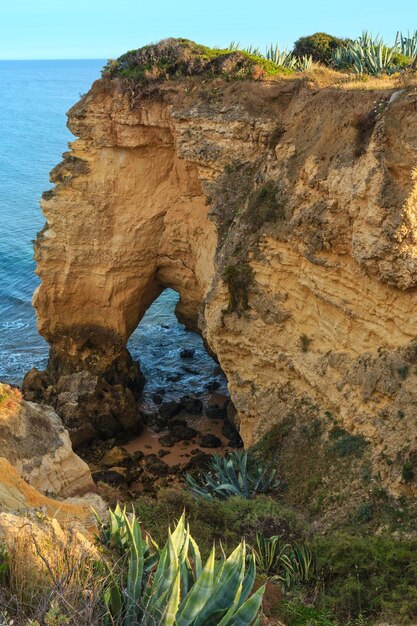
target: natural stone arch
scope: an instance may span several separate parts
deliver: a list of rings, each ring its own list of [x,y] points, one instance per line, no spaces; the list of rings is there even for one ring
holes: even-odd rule
[[[69,127],[79,138],[71,144],[71,151],[50,175],[55,188],[43,196],[42,207],[48,222],[36,242],[36,258],[42,283],[34,298],[40,332],[51,345],[48,372],[51,390],[49,396],[67,425],[76,444],[89,440],[97,434],[114,434],[118,425],[127,430],[135,429],[136,399],[142,388],[143,379],[126,348],[127,341],[147,310],[164,288],[172,288],[181,295],[177,310],[182,322],[198,331],[198,314],[213,273],[216,238],[215,226],[207,219],[208,207],[196,166],[179,157],[175,145],[175,132],[168,106],[155,102],[134,111],[97,85],[69,113]],[[28,395],[34,382],[28,377],[25,386]],[[99,117],[110,110],[110,120]]]

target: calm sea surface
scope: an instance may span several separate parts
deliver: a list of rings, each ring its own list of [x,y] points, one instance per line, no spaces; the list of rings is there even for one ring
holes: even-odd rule
[[[46,342],[37,334],[35,315],[31,303],[32,294],[39,282],[34,272],[32,241],[45,222],[38,204],[41,192],[51,187],[48,173],[61,159],[61,155],[73,137],[66,127],[66,112],[99,76],[105,60],[78,60],[74,61],[0,61],[0,221],[1,225],[0,248],[0,380],[19,384],[25,372],[33,366],[43,368],[46,364],[48,349]],[[167,289],[149,310],[130,340],[129,347],[134,357],[139,359],[148,382],[147,387],[149,391],[167,386],[170,396],[201,390],[211,375],[215,364],[205,351],[201,339],[178,324],[173,313],[177,295]],[[195,358],[185,361],[178,357],[183,348],[195,349]],[[219,378],[223,388],[225,381]],[[177,381],[169,381],[173,376]]]

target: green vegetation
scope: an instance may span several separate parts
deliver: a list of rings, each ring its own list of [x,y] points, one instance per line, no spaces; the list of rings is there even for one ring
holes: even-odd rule
[[[417,547],[417,540],[396,541],[386,537],[368,537],[364,538],[344,535],[315,539],[313,547],[317,560],[317,566],[322,578],[323,594],[318,604],[321,609],[330,611],[341,620],[357,618],[361,614],[366,617],[384,615],[398,619],[398,623],[417,617],[417,562],[415,558]]]
[[[307,527],[299,514],[276,499],[265,495],[260,495],[250,500],[237,496],[223,500],[216,499],[208,501],[202,498],[194,498],[186,490],[172,489],[160,490],[157,499],[143,497],[136,501],[135,509],[144,527],[159,544],[166,540],[166,529],[173,520],[178,519],[184,511],[204,557],[208,556],[214,541],[221,541],[226,551],[231,551],[244,536],[252,546],[256,541],[256,535],[258,531],[268,536],[279,535],[287,542],[301,541],[306,535]]]
[[[249,296],[248,292],[253,280],[253,274],[252,269],[249,264],[237,260],[235,263],[227,265],[223,273],[223,277],[228,287],[230,299],[228,309],[228,313],[235,312],[241,314],[249,308]]]
[[[367,443],[363,436],[359,435],[352,435],[340,427],[334,427],[330,433],[330,438],[337,441],[331,446],[331,451],[336,455],[340,457],[352,456],[361,457],[367,444]]]
[[[413,467],[411,461],[407,461],[403,464],[402,471],[402,479],[406,482],[411,482],[414,476]]]
[[[283,558],[288,551],[290,545],[282,540],[281,536],[276,535],[266,538],[262,532],[256,532],[256,543],[254,547],[255,561],[259,571],[269,576],[276,575],[283,566]]]
[[[223,555],[217,562],[214,545],[203,568],[199,547],[191,535],[183,514],[173,532],[169,531],[168,540],[162,550],[153,542],[153,552],[149,551],[151,539],[143,539],[140,525],[135,514],[129,516],[119,508],[110,518],[107,528],[101,523],[102,533],[115,545],[121,547],[126,559],[118,574],[107,564],[110,580],[104,594],[105,603],[111,618],[111,623],[116,625],[131,626],[138,624],[153,624],[163,626],[207,626],[211,624],[221,626],[248,626],[254,623],[260,611],[264,587],[251,594],[256,575],[255,558],[249,556],[246,566],[246,548],[243,540],[227,559]]]
[[[118,77],[150,87],[166,80],[183,79],[192,76],[198,76],[207,79],[221,77],[227,80],[236,79],[267,79],[294,72],[306,72],[314,68],[315,63],[320,63],[338,70],[347,71],[359,75],[371,75],[392,74],[413,66],[417,53],[417,32],[405,35],[398,31],[393,45],[389,45],[380,38],[365,32],[355,40],[338,38],[326,33],[320,33],[298,38],[292,51],[280,48],[275,44],[269,45],[264,52],[252,45],[242,49],[238,43],[233,42],[225,49],[212,48],[197,44],[189,40],[171,38],[125,53],[116,60],[109,60],[103,71],[103,76],[111,78]]]
[[[140,623],[143,611],[156,624],[203,624],[206,616],[218,606],[225,624],[235,624],[230,615],[242,606],[252,607],[246,619],[255,618],[266,581],[265,606],[269,616],[279,619],[289,626],[347,626],[374,625],[385,621],[399,626],[412,624],[417,619],[417,539],[393,539],[385,535],[360,537],[351,533],[335,533],[324,536],[314,535],[295,513],[272,497],[263,495],[248,500],[237,496],[226,500],[193,499],[183,490],[160,490],[157,499],[142,497],[136,503],[136,513],[128,514],[119,507],[110,512],[107,520],[99,522],[98,546],[101,554],[100,561],[91,561],[74,552],[74,535],[70,535],[64,549],[50,542],[35,546],[45,566],[35,571],[18,551],[0,550],[0,620],[8,624],[17,615],[22,623],[113,625]],[[220,540],[222,545],[220,560],[216,560],[212,542]],[[167,528],[174,519],[179,520],[167,540]],[[378,499],[385,501],[389,495],[379,489]],[[243,579],[245,591],[239,595],[239,584]],[[193,537],[185,521],[185,516],[189,520]],[[258,591],[250,595],[252,584]],[[231,612],[226,620],[226,605]]]
[[[312,35],[299,38],[295,43],[293,53],[296,57],[301,58],[306,55],[310,55],[314,61],[320,62],[326,64],[330,64],[332,57],[332,53],[337,49],[344,46],[348,43],[348,40],[343,40],[325,33],[318,32]]]
[[[415,559],[417,539],[396,540],[383,535],[361,537],[346,533],[312,537],[311,533],[298,516],[287,507],[273,498],[263,495],[251,500],[236,497],[224,500],[191,499],[185,492],[170,490],[159,493],[158,500],[141,498],[137,503],[137,514],[143,526],[155,538],[163,539],[166,525],[171,519],[178,519],[184,509],[196,540],[205,558],[209,555],[214,540],[221,540],[227,552],[244,537],[254,550],[258,570],[265,572],[268,577],[276,576],[275,583],[284,595],[272,613],[286,624],[305,626],[310,623],[359,626],[361,614],[369,625],[392,618],[396,624],[409,624],[417,615],[417,563]],[[290,575],[285,575],[285,568],[279,555],[292,553]]]
[[[314,576],[315,566],[312,550],[307,543],[296,544],[292,545],[288,543],[283,542],[280,536],[273,536],[267,539],[262,533],[257,532],[256,539],[256,543],[253,549],[256,565],[259,571],[269,576],[272,576],[272,580],[280,583],[284,589],[290,590],[299,584],[305,584],[313,580]]]
[[[408,376],[409,372],[409,366],[407,365],[402,365],[404,366],[400,366],[397,370],[398,376],[399,376],[401,380],[406,380]]]
[[[392,47],[388,46],[380,37],[374,38],[370,33],[364,32],[358,39],[343,46],[338,47],[332,54],[331,61],[334,67],[338,69],[348,69],[357,74],[367,74],[377,76],[381,74],[391,74],[399,71],[411,65],[414,59],[403,54],[396,46]]]
[[[0,544],[0,584],[5,584],[9,573],[9,557],[7,549],[5,545]]]
[[[216,498],[223,499],[238,496],[248,499],[254,498],[257,494],[271,491],[277,488],[279,484],[276,478],[276,471],[269,466],[266,466],[245,451],[235,451],[224,457],[214,454],[207,471],[201,473],[197,481],[189,474],[185,476],[185,483],[190,492],[194,497],[209,500]]]
[[[265,57],[257,54],[253,51],[249,52],[231,49],[215,49],[200,45],[185,39],[175,39],[171,38],[124,54],[115,61],[110,60],[103,70],[103,76],[112,77],[119,77],[149,84],[171,79],[179,79],[193,75],[213,78],[220,76],[226,79],[259,78],[271,77],[281,73],[286,73],[287,69],[279,66]]]
[[[297,56],[286,49],[280,49],[278,45],[271,44],[266,50],[265,55],[263,55],[259,48],[252,47],[252,45],[243,49],[246,53],[256,55],[261,57],[265,56],[267,60],[272,61],[276,66],[295,71],[306,71],[312,68],[313,64],[313,59],[311,55],[305,54]],[[232,42],[229,46],[229,50],[239,50],[239,43]]]
[[[305,353],[309,351],[310,345],[312,341],[313,340],[306,335],[307,334],[302,334],[299,339],[301,351]]]
[[[285,217],[285,196],[280,185],[273,181],[268,181],[261,186],[252,193],[249,199],[248,206],[243,216],[242,221],[249,226],[251,232],[256,232],[262,227],[269,223],[273,223]]]

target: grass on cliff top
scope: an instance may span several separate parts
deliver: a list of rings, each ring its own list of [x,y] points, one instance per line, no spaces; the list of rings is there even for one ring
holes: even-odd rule
[[[260,53],[258,49],[252,47],[246,50],[239,50],[232,45],[226,49],[211,48],[186,39],[168,38],[155,44],[151,44],[135,50],[128,51],[115,60],[109,60],[102,72],[103,77],[124,79],[146,87],[159,84],[170,79],[179,80],[193,76],[205,79],[222,78],[226,80],[239,79],[253,79],[258,80],[298,78],[320,88],[333,88],[366,91],[417,87],[417,72],[412,68],[406,68],[402,71],[388,75],[384,73],[374,76],[364,73],[355,75],[350,68],[339,69],[327,64],[321,64],[309,58],[304,65],[280,65]]]
[[[282,67],[263,57],[243,51],[211,48],[196,43],[186,39],[180,39],[168,38],[156,44],[147,45],[136,50],[132,50],[122,55],[116,60],[110,60],[103,70],[103,77],[119,77],[145,83],[156,83],[170,79],[181,79],[191,75],[209,78],[222,77],[226,79],[252,78],[257,79],[292,73],[289,69]]]

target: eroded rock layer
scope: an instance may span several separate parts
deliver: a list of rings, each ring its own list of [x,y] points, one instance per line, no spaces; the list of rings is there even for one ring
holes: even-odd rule
[[[0,457],[9,462],[17,473],[33,488],[44,494],[65,497],[83,494],[94,490],[94,484],[88,465],[74,453],[68,433],[59,417],[51,407],[38,405],[24,400],[18,390],[0,383]]]
[[[179,291],[178,317],[191,328],[200,330],[226,374],[241,434],[247,446],[278,421],[309,403],[330,414],[351,432],[363,435],[373,446],[374,458],[383,478],[392,485],[399,483],[402,464],[416,455],[415,423],[417,354],[417,258],[416,235],[417,95],[406,91],[367,91],[314,87],[302,80],[258,81],[197,80],[191,77],[183,81],[167,81],[143,96],[119,79],[101,79],[69,112],[69,127],[78,138],[51,175],[55,188],[43,196],[42,207],[48,222],[35,243],[41,285],[35,299],[40,331],[51,345],[50,365],[41,386],[78,443],[101,433],[113,434],[122,424],[125,431],[137,426],[135,402],[143,383],[140,372],[126,351],[126,342],[149,306],[166,286]],[[27,394],[39,383],[39,375],[32,374]]]

